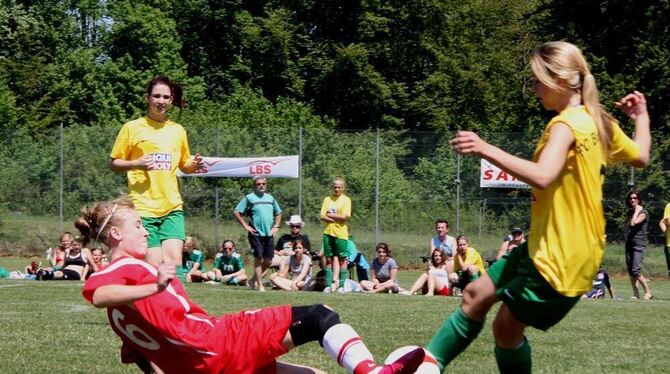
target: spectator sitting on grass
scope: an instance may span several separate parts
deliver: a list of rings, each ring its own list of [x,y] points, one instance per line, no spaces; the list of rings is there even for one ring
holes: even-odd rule
[[[376,248],[377,256],[372,263],[372,281],[362,281],[361,286],[365,292],[366,291],[375,293],[391,291],[396,294],[399,290],[399,287],[397,279],[398,270],[398,266],[396,262],[392,257],[390,249],[386,243],[381,242],[377,244]]]
[[[609,294],[612,299],[616,299],[614,288],[611,285],[607,271],[601,267],[593,280],[593,288],[588,292],[581,297],[591,299],[605,299],[605,290],[609,291]]]
[[[60,245],[54,249],[50,247],[45,252],[46,256],[46,260],[50,262],[50,267],[44,269],[52,271],[59,270],[63,265],[64,260],[66,251],[72,246],[72,242],[74,238],[70,232],[66,232],[61,235],[60,240]]]
[[[475,280],[485,272],[483,261],[479,252],[475,249],[468,246],[468,238],[464,235],[457,236],[457,247],[456,254],[454,257],[454,272],[449,274],[449,279],[452,285],[453,294],[458,295],[471,282]]]
[[[438,248],[433,250],[431,258],[427,265],[426,272],[421,274],[409,291],[399,292],[404,295],[412,295],[421,290],[427,296],[433,296],[436,290],[438,295],[448,296],[450,294],[449,281],[449,275],[447,269],[446,257],[445,257],[443,252]]]
[[[506,236],[503,241],[500,247],[497,255],[496,260],[500,258],[512,250],[526,241],[524,234],[522,229],[518,227],[514,227],[511,231],[511,235]]]
[[[86,275],[87,280],[93,273],[101,270],[108,265],[108,261],[104,255],[102,248],[98,247],[91,250],[91,256],[93,263]]]
[[[307,291],[323,292],[327,286],[326,277],[326,273],[324,269],[318,271],[316,275],[305,285],[304,289]]]
[[[278,273],[273,273],[270,277],[270,281],[279,288],[288,291],[295,291],[302,290],[311,277],[311,268],[312,262],[311,257],[305,254],[304,242],[301,240],[294,241],[292,250],[294,253],[280,265],[280,269]]]
[[[71,242],[71,246],[66,252],[64,259],[62,268],[59,270],[43,269],[39,269],[36,274],[36,280],[84,280],[85,276],[88,272],[89,268],[93,266],[93,261],[89,250],[85,248],[86,242],[86,238],[76,238]]]
[[[183,268],[186,273],[186,282],[198,282],[207,281],[208,279],[205,269],[204,260],[204,254],[201,250],[197,249],[196,239],[190,236],[187,236],[183,244],[184,251],[182,254]]]
[[[359,282],[365,281],[369,280],[368,273],[370,266],[367,260],[363,254],[358,250],[354,241],[354,237],[350,234],[347,246],[348,253],[347,264],[348,269],[355,268],[358,281]]]
[[[305,224],[300,215],[291,215],[290,219],[286,223],[289,227],[290,232],[282,235],[277,241],[274,250],[274,256],[270,267],[279,268],[284,261],[291,255],[293,254],[293,243],[297,240],[301,240],[303,243],[305,254],[309,256],[311,251],[311,244],[307,235],[300,233]]]
[[[234,241],[229,239],[225,239],[220,248],[222,252],[217,253],[213,266],[213,270],[207,273],[208,279],[221,282],[221,284],[247,286],[247,276],[243,259],[241,255],[237,253]]]

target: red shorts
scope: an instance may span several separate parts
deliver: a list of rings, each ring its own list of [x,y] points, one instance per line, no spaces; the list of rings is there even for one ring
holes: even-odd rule
[[[444,286],[442,289],[437,292],[439,294],[437,295],[446,296],[450,296],[450,288],[448,286]]]
[[[287,352],[281,344],[292,321],[292,310],[290,305],[286,305],[240,312],[236,314],[222,316],[217,327],[222,331],[218,335],[222,341],[222,362],[221,372],[246,374],[259,373],[273,373],[275,366],[275,358]]]

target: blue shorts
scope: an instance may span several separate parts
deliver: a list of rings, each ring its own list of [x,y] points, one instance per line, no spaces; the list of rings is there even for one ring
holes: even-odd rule
[[[272,236],[261,236],[249,233],[248,236],[249,243],[252,250],[253,256],[256,258],[262,258],[267,260],[271,260],[274,256],[274,245]]]

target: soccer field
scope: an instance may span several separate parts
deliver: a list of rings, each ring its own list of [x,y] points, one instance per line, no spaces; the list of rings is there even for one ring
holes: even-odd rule
[[[48,282],[0,280],[0,292],[3,301],[0,305],[0,365],[2,373],[44,372],[69,373],[104,373],[139,372],[134,366],[121,365],[119,357],[120,341],[108,325],[105,312],[88,305],[80,295],[81,282]],[[616,373],[642,372],[651,373],[669,372],[670,351],[667,347],[670,309],[670,280],[656,279],[650,282],[656,298],[650,301],[629,300],[631,292],[627,280],[618,278],[613,284],[622,300],[582,300],[561,323],[546,333],[532,329],[526,330],[533,350],[533,367],[535,372]],[[213,315],[285,303],[300,305],[316,303],[325,303],[335,308],[345,322],[350,324],[361,334],[378,361],[382,361],[396,347],[412,344],[425,344],[434,331],[459,304],[460,298],[361,294],[327,294],[303,292],[293,293],[274,291],[259,293],[243,288],[224,287],[206,284],[188,284],[187,290],[193,299]],[[479,338],[447,368],[452,372],[493,372],[497,370],[493,353],[493,341],[490,325],[494,313],[490,313],[487,323]],[[331,373],[345,373],[332,362],[315,342],[296,349],[283,357],[283,361],[313,366]],[[400,283],[407,286],[418,275],[418,271],[401,271]],[[26,259],[0,258],[0,266],[13,269]]]

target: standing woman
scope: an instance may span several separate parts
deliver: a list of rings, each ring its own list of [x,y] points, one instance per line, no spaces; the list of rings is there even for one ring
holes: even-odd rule
[[[452,148],[459,154],[473,155],[486,159],[510,174],[532,186],[530,239],[494,263],[487,271],[464,290],[462,304],[435,333],[427,348],[436,358],[441,370],[473,341],[482,329],[487,313],[495,303],[502,301],[493,323],[496,361],[501,372],[527,373],[531,371],[531,347],[523,333],[528,325],[545,331],[562,319],[591,287],[592,280],[599,268],[605,250],[605,222],[602,203],[603,168],[615,162],[624,162],[641,167],[649,162],[651,139],[645,96],[637,91],[622,98],[617,104],[635,122],[634,141],[627,137],[612,116],[601,107],[595,80],[580,49],[568,42],[550,42],[540,46],[530,56],[530,65],[533,75],[533,90],[545,109],[558,113],[546,126],[531,160],[522,159],[484,141],[475,132],[459,131],[451,141]]]
[[[347,264],[349,231],[348,230],[348,220],[351,216],[352,212],[350,198],[345,195],[346,185],[342,178],[336,177],[332,183],[332,195],[324,198],[320,213],[320,219],[324,222],[323,245],[324,255],[326,258],[326,282],[331,287],[331,291],[334,292],[343,285],[348,276]]]
[[[120,130],[110,155],[110,168],[116,172],[126,172],[128,181],[129,195],[142,219],[142,225],[149,231],[147,261],[155,266],[162,262],[176,265],[177,276],[184,281],[184,272],[182,264],[182,252],[185,234],[183,205],[176,174],[178,168],[185,173],[193,173],[205,171],[204,161],[198,153],[192,159],[184,127],[168,119],[168,111],[173,104],[181,109],[187,105],[183,99],[181,87],[163,76],[158,76],[149,81],[146,87],[147,114],[143,117],[127,123]]]
[[[643,208],[641,199],[639,193],[635,191],[631,191],[627,196],[626,203],[629,209],[624,229],[625,236],[626,240],[625,245],[625,256],[627,268],[630,278],[631,285],[633,289],[634,299],[640,299],[638,284],[642,285],[644,292],[644,299],[648,300],[653,298],[651,291],[646,279],[641,273],[644,256],[646,251],[648,227],[648,214],[647,210]]]

